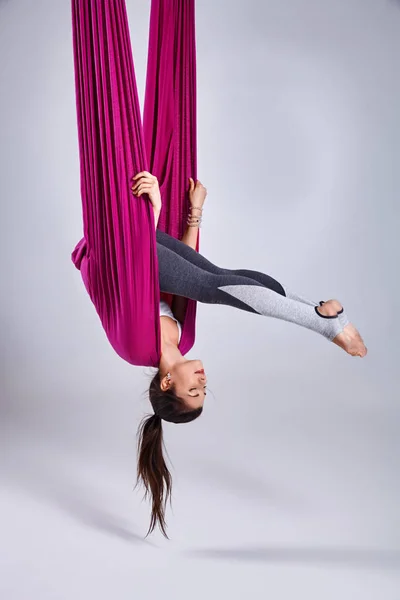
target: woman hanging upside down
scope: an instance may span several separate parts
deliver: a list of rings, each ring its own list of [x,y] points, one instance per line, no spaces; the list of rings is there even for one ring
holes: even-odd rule
[[[157,522],[165,536],[165,506],[171,491],[171,476],[164,460],[162,449],[162,419],[176,423],[184,423],[196,419],[202,413],[206,390],[207,378],[201,360],[187,360],[178,349],[184,315],[182,311],[187,298],[208,304],[225,304],[249,312],[290,321],[319,333],[353,356],[365,357],[367,350],[359,333],[348,320],[343,307],[337,299],[315,302],[301,297],[270,276],[260,272],[244,269],[231,270],[218,267],[196,251],[197,235],[207,191],[199,181],[195,182],[191,178],[189,191],[190,209],[186,231],[181,241],[156,228],[161,210],[161,197],[157,178],[145,171],[133,177],[132,191],[137,197],[147,193],[154,210],[159,270],[160,292],[174,295],[171,309],[163,299],[160,303],[161,338],[161,357],[158,371],[151,382],[149,392],[154,414],[143,421],[139,429],[138,481],[142,479],[146,489],[152,498],[152,514],[149,532],[153,530]]]

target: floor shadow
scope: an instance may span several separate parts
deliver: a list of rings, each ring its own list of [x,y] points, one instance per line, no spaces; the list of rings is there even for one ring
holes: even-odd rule
[[[115,515],[98,506],[96,506],[91,502],[87,501],[82,494],[76,495],[72,495],[63,490],[62,494],[52,494],[54,504],[58,505],[61,509],[78,520],[84,525],[104,532],[127,542],[134,543],[141,543],[156,547],[153,543],[132,531],[130,523],[121,517]]]
[[[184,553],[186,557],[217,560],[278,563],[290,563],[340,567],[349,567],[387,569],[400,569],[400,550],[388,550],[353,548],[305,547],[294,548],[274,547],[255,547],[253,548],[235,548],[195,549],[189,550]]]
[[[15,446],[3,453],[0,462],[2,480],[6,479],[9,486],[21,489],[32,496],[57,508],[68,516],[88,527],[92,528],[130,543],[139,543],[157,547],[152,542],[132,530],[132,524],[121,516],[113,514],[101,505],[98,489],[92,488],[89,482],[83,481],[80,474],[76,471],[74,477],[74,464],[69,462],[65,456],[60,458],[59,462],[54,460],[48,461],[33,451],[30,455]],[[47,456],[58,453],[53,449],[48,447]],[[13,430],[14,444],[16,441],[16,431]]]
[[[55,506],[67,515],[85,526],[105,533],[128,543],[143,544],[156,547],[152,542],[132,530],[132,525],[125,519],[108,511],[95,503],[96,491],[81,487],[73,487],[73,483],[59,480],[54,486],[53,473],[47,473],[53,482],[52,487],[38,477],[37,465],[35,465],[35,482],[24,476],[17,479],[13,476],[13,483],[17,483],[18,487],[23,487],[25,491]]]

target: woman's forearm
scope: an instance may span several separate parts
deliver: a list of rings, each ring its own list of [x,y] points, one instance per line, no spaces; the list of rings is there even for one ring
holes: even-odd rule
[[[187,226],[184,234],[181,240],[182,242],[195,250],[196,250],[196,247],[198,235],[198,229],[200,229],[196,226]]]
[[[153,208],[154,216],[155,229],[157,229],[157,227],[161,211],[161,209],[159,209]]]

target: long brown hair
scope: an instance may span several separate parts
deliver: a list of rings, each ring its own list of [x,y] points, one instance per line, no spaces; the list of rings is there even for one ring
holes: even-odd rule
[[[184,401],[176,395],[172,387],[164,392],[161,387],[160,371],[158,370],[150,383],[149,398],[154,410],[154,414],[143,419],[138,429],[138,442],[137,485],[141,480],[145,488],[145,498],[150,495],[152,504],[151,519],[147,536],[151,533],[158,524],[164,536],[168,538],[166,531],[165,511],[168,498],[171,502],[172,478],[164,459],[163,452],[163,437],[162,420],[177,423],[186,423],[192,421],[201,415],[203,408],[201,407],[194,409],[188,408]]]

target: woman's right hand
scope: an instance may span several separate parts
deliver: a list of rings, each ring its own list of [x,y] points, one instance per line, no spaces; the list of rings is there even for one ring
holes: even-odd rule
[[[161,195],[157,178],[147,171],[143,171],[134,176],[131,180],[135,182],[131,188],[133,193],[138,197],[145,193],[147,194],[155,212],[160,212],[162,205]]]

